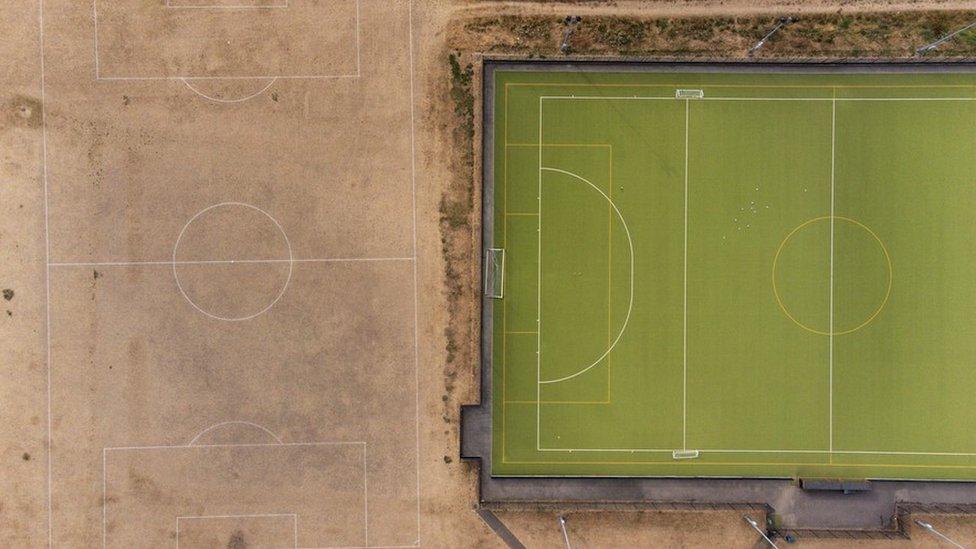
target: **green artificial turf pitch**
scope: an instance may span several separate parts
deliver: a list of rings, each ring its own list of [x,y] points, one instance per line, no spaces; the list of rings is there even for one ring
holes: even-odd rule
[[[915,479],[976,479],[976,185],[976,76],[965,74],[551,72],[498,69],[494,74],[492,230],[487,247],[504,249],[504,293],[492,305],[493,474],[500,476],[710,476],[775,477],[809,476]],[[677,89],[702,90],[703,99],[676,98]],[[682,459],[675,451],[698,451],[698,457]]]

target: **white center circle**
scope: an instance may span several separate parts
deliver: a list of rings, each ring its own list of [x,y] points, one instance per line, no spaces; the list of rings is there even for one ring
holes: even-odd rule
[[[244,321],[255,317],[267,311],[279,301],[285,292],[291,280],[294,260],[290,242],[280,223],[266,211],[250,204],[239,202],[224,202],[207,207],[190,218],[180,231],[173,248],[172,267],[177,288],[190,305],[199,312],[213,319],[228,321]],[[274,229],[280,236],[286,250],[286,257],[231,258],[227,259],[209,257],[195,260],[180,260],[180,251],[188,232],[192,226],[206,216],[219,213],[225,215],[236,210],[245,212],[256,213],[270,221]],[[286,263],[287,269],[283,282],[268,302],[256,310],[252,309],[233,315],[215,312],[212,308],[197,302],[191,296],[185,285],[185,281],[181,279],[180,268],[208,266],[248,266],[252,267],[260,265],[279,266]],[[233,234],[225,236],[240,238],[242,234]],[[208,245],[213,243],[202,243]]]

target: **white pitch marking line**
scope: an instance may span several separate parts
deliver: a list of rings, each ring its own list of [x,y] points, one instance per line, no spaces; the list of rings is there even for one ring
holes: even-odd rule
[[[368,512],[368,492],[367,469],[367,461],[366,448],[364,443],[363,448],[362,460],[363,470],[363,495],[364,499],[363,503],[364,511],[364,545],[369,547],[369,530],[368,523],[369,525]],[[297,546],[297,535],[296,537],[296,548]]]
[[[42,168],[44,207],[45,268],[45,322],[46,368],[47,446],[46,450],[47,472],[46,476],[48,544],[49,549],[53,547],[53,491],[52,487],[53,453],[52,385],[51,336],[51,322],[50,255],[49,200],[49,184],[47,160],[48,155],[46,117],[47,108],[44,45],[44,1],[38,0],[40,86],[42,131]]]
[[[419,343],[419,284],[418,261],[417,225],[416,145],[415,130],[415,74],[413,27],[413,0],[408,0],[408,54],[410,68],[409,72],[410,152],[411,178],[411,191],[413,222],[412,226],[413,248],[414,320],[415,395],[416,479],[416,520],[417,536],[415,545],[419,547],[421,538],[421,484],[420,477],[421,471],[420,404]],[[357,26],[358,24],[359,2],[357,1]]]
[[[298,529],[298,515],[295,513],[269,513],[259,514],[234,514],[210,515],[176,516],[176,541],[177,549],[180,547],[180,522],[184,520],[202,520],[250,518],[291,518],[294,535],[294,548],[298,549],[298,539],[297,535]]]
[[[844,450],[784,449],[707,449],[699,449],[699,453],[742,453],[765,454],[793,454],[878,455],[913,456],[969,457],[976,457],[976,453],[956,452],[928,452],[894,451]],[[631,453],[664,453],[671,454],[674,449],[652,448],[543,448],[539,451],[562,452],[608,452]],[[940,465],[932,465],[934,469]]]
[[[564,174],[579,180],[591,187],[604,198],[612,208],[620,221],[628,241],[630,256],[630,289],[627,312],[620,329],[612,342],[603,353],[587,366],[572,374],[556,379],[539,380],[539,384],[552,384],[570,380],[584,373],[597,366],[613,350],[627,328],[633,307],[634,287],[634,250],[633,241],[627,224],[622,214],[610,197],[590,181],[572,172],[556,168],[542,167],[541,170]]]
[[[94,55],[95,71],[96,81],[99,77],[100,69],[98,53],[99,49],[98,17],[97,8],[97,1],[93,1],[93,22],[94,30],[93,34],[94,46]]]
[[[538,127],[538,177],[537,200],[538,204],[537,229],[537,336],[537,357],[536,434],[537,450],[541,450],[541,348],[542,330],[541,326],[542,264],[541,250],[542,246],[541,224],[542,220],[542,184],[543,162],[542,153],[543,133],[543,97],[540,97],[538,103],[539,118]]]
[[[829,326],[828,330],[829,360],[829,448],[833,452],[833,363],[834,341],[833,329],[834,325],[834,225],[835,203],[835,139],[836,99],[831,104],[831,161],[830,184],[830,226],[829,291]]]
[[[361,57],[360,52],[361,48],[360,39],[360,0],[356,0],[356,16],[355,31],[356,53],[356,76],[357,78],[361,76]],[[409,53],[411,65],[411,73],[413,69],[412,60],[413,55],[412,50],[412,27],[409,31]],[[412,13],[409,13],[408,24],[412,24]],[[411,92],[413,91],[412,76],[411,74]],[[411,112],[413,107],[413,103],[411,99]],[[412,12],[412,6],[409,10]]]
[[[336,446],[354,446],[358,445],[365,446],[367,442],[361,441],[334,441],[332,442],[311,442],[237,443],[166,445],[127,446],[105,447],[104,451],[123,451],[197,449],[216,448],[240,448],[263,447],[313,447]]]
[[[893,97],[860,98],[802,97],[793,98],[789,97],[706,97],[695,101],[816,101],[827,102],[836,101],[843,102],[847,101],[854,102],[858,101],[873,102],[896,101],[976,101],[976,97],[905,97],[901,98]],[[542,96],[541,98],[548,100],[666,100],[675,101],[674,96]]]
[[[348,262],[352,263],[361,262],[407,262],[414,261],[414,257],[373,257],[353,258],[345,258],[271,259],[244,259],[222,260],[188,260],[174,261],[170,260],[150,261],[65,262],[51,262],[50,267],[100,267],[123,266],[162,266],[183,265],[202,265],[287,263],[343,263]]]
[[[300,80],[351,79],[359,78],[358,74],[322,75],[284,75],[267,74],[263,75],[233,76],[177,75],[179,76],[100,76],[95,79],[102,81],[173,81],[196,80],[262,80],[274,78],[280,80]]]
[[[213,515],[197,515],[177,516],[177,520],[209,519],[243,518],[281,517],[297,517],[297,514],[293,513],[261,513],[257,514],[235,514]]]
[[[225,421],[214,424],[204,429],[191,439],[187,446],[193,446],[202,436],[211,431],[225,426],[234,425],[242,425],[252,427],[262,431],[270,436],[279,444],[283,444],[282,440],[276,433],[265,427],[249,421],[237,420],[230,421]]]
[[[103,490],[102,505],[102,513],[103,517],[102,530],[102,543],[103,549],[106,547],[107,541],[107,470],[106,459],[107,453],[105,447],[102,450],[102,486]],[[177,528],[177,537],[179,533]]]
[[[687,320],[688,316],[687,299],[688,240],[688,200],[689,196],[688,192],[689,136],[690,100],[686,99],[685,104],[684,175],[684,233],[683,256],[683,376],[683,389],[682,448],[687,451]]]
[[[172,5],[167,2],[166,8],[171,9],[280,9],[287,8],[288,4],[280,5]]]
[[[245,97],[233,99],[224,99],[205,94],[197,89],[184,78],[182,81],[186,87],[196,94],[205,99],[213,102],[230,104],[235,103],[241,103],[249,100],[262,94],[270,88],[278,79],[276,76],[269,81],[269,83],[258,91],[251,94]]]
[[[190,305],[199,312],[213,319],[234,322],[248,320],[260,315],[269,310],[278,302],[285,293],[291,281],[294,267],[292,246],[286,232],[276,218],[262,208],[243,202],[228,201],[209,206],[199,211],[186,222],[176,239],[172,254],[172,270],[175,282],[179,291]],[[281,235],[286,246],[288,258],[287,264],[288,268],[286,278],[280,290],[270,303],[258,311],[248,315],[233,317],[226,317],[214,314],[205,310],[191,299],[183,287],[177,267],[177,257],[180,244],[183,237],[187,230],[198,217],[212,210],[227,207],[243,207],[260,213],[269,219],[275,226]]]

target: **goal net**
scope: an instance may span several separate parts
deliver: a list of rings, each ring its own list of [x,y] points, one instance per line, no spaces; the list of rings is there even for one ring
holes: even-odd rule
[[[484,268],[484,293],[488,298],[499,299],[503,298],[504,286],[504,276],[505,256],[504,249],[498,248],[488,248],[486,252]]]
[[[675,94],[676,98],[681,99],[700,99],[704,98],[703,90],[699,89],[677,89]]]

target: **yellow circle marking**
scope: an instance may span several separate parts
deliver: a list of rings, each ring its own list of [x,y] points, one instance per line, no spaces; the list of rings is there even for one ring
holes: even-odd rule
[[[853,219],[840,216],[821,216],[809,220],[794,228],[781,242],[774,257],[772,271],[772,280],[773,292],[778,305],[785,315],[798,326],[810,332],[821,335],[842,335],[851,333],[862,328],[874,320],[884,308],[890,296],[892,281],[892,266],[889,253],[885,245],[875,232],[863,224]],[[887,286],[883,300],[873,313],[860,324],[850,329],[839,331],[824,331],[809,327],[794,317],[783,302],[778,291],[776,281],[776,270],[779,257],[789,240],[799,231],[805,227],[814,223],[831,219],[845,221],[863,229],[875,239],[881,247],[887,266]]]

